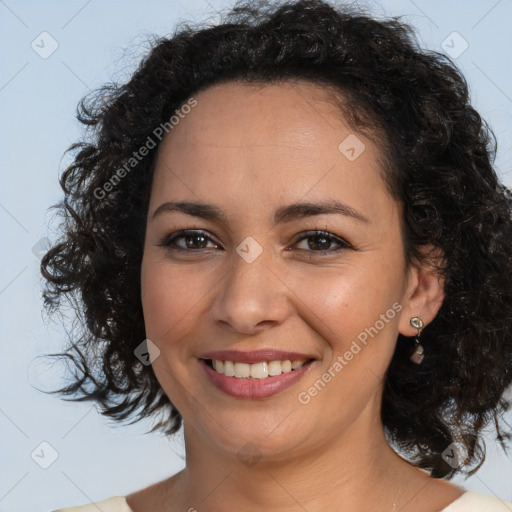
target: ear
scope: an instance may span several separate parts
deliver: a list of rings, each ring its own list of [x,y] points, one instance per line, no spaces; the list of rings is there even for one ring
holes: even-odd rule
[[[408,275],[406,289],[402,298],[402,310],[399,323],[399,332],[403,335],[409,337],[417,335],[417,329],[410,325],[410,319],[416,316],[421,318],[426,326],[434,319],[442,305],[444,298],[444,287],[445,281],[438,269],[443,267],[444,260],[442,251],[438,248],[431,246],[425,246],[421,251],[423,255],[422,262],[412,262],[408,270]]]

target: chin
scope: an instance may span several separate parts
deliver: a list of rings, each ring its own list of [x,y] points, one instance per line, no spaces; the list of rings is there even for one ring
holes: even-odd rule
[[[202,425],[209,431],[205,433],[218,448],[234,455],[242,460],[253,457],[269,461],[275,461],[284,460],[297,455],[299,447],[303,445],[305,450],[311,447],[312,432],[301,422],[300,428],[292,419],[298,415],[283,410],[277,415],[261,411],[260,414],[249,414],[243,411],[238,418],[234,419],[232,414],[217,414],[214,431],[211,422]],[[232,419],[228,423],[228,418]]]

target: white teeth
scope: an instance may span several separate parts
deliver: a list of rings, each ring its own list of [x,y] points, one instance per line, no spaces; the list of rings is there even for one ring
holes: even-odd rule
[[[299,368],[305,364],[307,360],[299,360],[289,361],[291,360],[278,361],[262,362],[250,364],[237,362],[216,360],[212,360],[212,365],[215,371],[230,377],[260,379],[264,379],[270,376],[276,376],[282,373],[286,373]]]
[[[250,377],[250,375],[251,369],[249,364],[236,362],[235,364],[234,362],[234,372],[235,372],[234,376],[240,378],[246,378]]]
[[[269,375],[272,376],[280,375],[282,373],[282,369],[281,362],[279,361],[272,361],[268,363],[269,371]]]
[[[250,365],[250,376],[253,378],[262,379],[268,377],[269,372],[268,371],[268,365],[265,361],[260,363],[255,363]]]
[[[292,369],[292,365],[290,360],[286,360],[282,362],[281,361],[282,371],[285,373],[287,373],[291,371]]]
[[[225,361],[223,365],[223,369],[222,372],[218,370],[220,374],[221,373],[222,373],[227,376],[234,376],[235,374],[234,363],[230,361]]]

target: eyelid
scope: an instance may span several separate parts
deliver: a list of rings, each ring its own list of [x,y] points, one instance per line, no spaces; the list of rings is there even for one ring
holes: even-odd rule
[[[161,246],[169,250],[171,243],[178,239],[187,237],[188,236],[196,236],[201,235],[205,237],[208,241],[212,242],[217,245],[221,245],[214,240],[209,232],[203,229],[199,228],[187,228],[185,229],[180,229],[172,231],[164,235],[159,241],[156,245]],[[189,249],[178,248],[177,250],[182,250],[188,252],[197,252],[202,249],[197,250]]]
[[[291,245],[295,245],[304,240],[317,236],[323,236],[339,245],[338,248],[333,248],[315,251],[314,250],[298,249],[303,253],[307,253],[321,255],[333,254],[348,249],[356,250],[351,243],[344,238],[327,230],[317,229],[311,229],[297,234],[294,241]],[[167,249],[193,253],[211,250],[211,248],[193,249],[188,249],[180,247],[171,248],[172,243],[179,239],[189,236],[204,236],[207,242],[211,242],[217,245],[221,245],[212,237],[210,232],[200,228],[187,228],[173,231],[163,236],[157,244]]]
[[[323,236],[334,241],[339,244],[340,248],[354,249],[351,243],[346,240],[345,238],[335,234],[327,230],[315,229],[311,229],[313,230],[304,231],[298,234],[298,237],[294,243],[295,244],[305,239],[310,238],[316,236]],[[308,251],[306,252],[318,253],[337,252],[333,250],[326,250],[324,251]]]

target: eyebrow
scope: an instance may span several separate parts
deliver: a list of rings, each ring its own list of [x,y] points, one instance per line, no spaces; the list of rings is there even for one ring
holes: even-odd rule
[[[335,200],[330,200],[321,202],[308,202],[296,203],[280,207],[275,213],[274,218],[274,224],[286,223],[298,219],[310,216],[326,214],[340,214],[357,220],[366,223],[370,223],[369,219],[361,213],[354,209]],[[152,220],[165,212],[180,212],[207,220],[217,221],[228,224],[228,217],[225,211],[214,205],[198,202],[181,201],[175,202],[170,202],[162,203],[154,212],[150,220]]]

